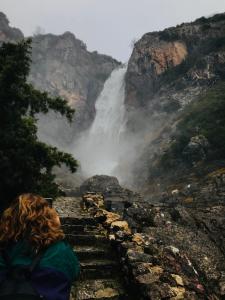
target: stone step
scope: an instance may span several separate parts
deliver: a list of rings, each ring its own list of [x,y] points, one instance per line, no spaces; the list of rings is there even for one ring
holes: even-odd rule
[[[87,226],[81,225],[77,225],[63,224],[61,227],[65,234],[87,234],[96,233],[96,235],[99,231],[99,228],[95,226],[85,225]]]
[[[98,224],[94,218],[88,215],[82,216],[81,214],[80,216],[71,218],[72,217],[64,217],[60,218],[61,224],[64,225],[64,224],[71,225],[84,225],[82,226],[88,225],[93,226],[97,226]]]
[[[81,267],[81,278],[82,280],[87,279],[97,279],[112,278],[116,276],[118,276],[119,271],[119,267],[116,261],[104,259],[95,260],[91,259],[93,260],[86,260],[80,261]]]
[[[96,247],[89,245],[91,246],[78,246],[74,247],[74,250],[79,259],[79,260],[88,259],[94,259],[98,258],[99,259],[106,258],[110,258],[114,257],[114,254],[111,247],[106,245],[103,247]]]
[[[92,226],[96,226],[98,225],[96,221],[93,217],[87,215],[83,216],[81,215],[77,217],[61,217],[60,219],[62,226],[66,224],[69,225],[81,225],[85,226],[88,225]]]
[[[80,262],[81,264],[82,269],[90,269],[97,268],[95,269],[102,268],[109,269],[114,267],[116,266],[117,268],[118,264],[115,260],[105,259],[97,259],[93,260],[92,258],[91,260],[87,259],[89,260],[84,260]]]
[[[81,282],[77,282],[72,288],[72,295],[73,299],[80,300],[92,300],[96,299],[101,300],[112,300],[127,299],[124,291],[121,285],[119,280],[116,279],[112,280],[106,280],[102,279],[104,280],[88,280]]]
[[[84,281],[85,280],[89,280],[106,279],[111,279],[117,276],[118,276],[119,271],[118,268],[104,269],[106,270],[100,269],[91,268],[89,269],[82,269],[81,271],[80,280]]]
[[[108,244],[109,246],[109,242],[107,238],[107,237],[100,235],[91,235],[85,234],[79,235],[67,234],[66,237],[67,241],[71,244],[75,246],[78,245],[91,245],[93,246],[106,245]]]

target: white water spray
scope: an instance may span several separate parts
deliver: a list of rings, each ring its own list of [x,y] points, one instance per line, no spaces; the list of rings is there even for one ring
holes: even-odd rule
[[[96,116],[90,129],[82,134],[82,136],[76,143],[74,147],[74,155],[79,160],[83,175],[89,177],[97,174],[100,175],[116,175],[113,171],[117,168],[121,158],[124,154],[125,149],[123,145],[125,134],[124,135],[126,122],[125,117],[125,108],[124,104],[125,92],[125,86],[124,79],[126,71],[126,66],[113,71],[111,75],[106,82],[102,91],[96,102]]]

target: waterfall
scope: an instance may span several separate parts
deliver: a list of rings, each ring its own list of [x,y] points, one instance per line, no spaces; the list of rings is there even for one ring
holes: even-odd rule
[[[118,166],[121,157],[124,156],[124,150],[123,143],[125,136],[125,126],[126,122],[125,117],[125,107],[124,105],[125,89],[124,79],[126,71],[126,67],[115,69],[105,83],[103,89],[96,102],[95,109],[96,107],[96,115],[92,125],[89,130],[83,133],[81,137],[76,143],[74,147],[74,154],[80,163],[82,172],[87,178],[96,174],[101,175],[118,175],[113,173]]]

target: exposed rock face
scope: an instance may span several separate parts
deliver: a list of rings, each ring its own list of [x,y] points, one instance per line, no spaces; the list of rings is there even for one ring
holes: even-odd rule
[[[126,88],[127,92],[126,99],[127,104],[138,108],[152,106],[155,104],[154,109],[160,111],[166,111],[162,104],[167,96],[167,106],[172,100],[176,100],[182,105],[186,104],[189,100],[186,96],[187,92],[193,92],[192,99],[195,93],[199,93],[201,89],[195,91],[194,87],[205,86],[219,79],[220,76],[225,76],[219,71],[224,67],[225,61],[225,53],[221,46],[224,44],[225,14],[222,14],[215,17],[207,19],[203,18],[191,23],[184,24],[159,32],[147,33],[136,43],[128,65],[128,69],[126,79]],[[178,70],[177,74],[172,78],[162,76],[165,72],[173,69],[185,61],[190,66],[183,65],[183,69]],[[180,86],[182,83],[182,91]]]
[[[149,174],[156,161],[156,156],[161,157],[173,140],[176,130],[176,125],[183,110],[188,103],[196,101],[202,93],[206,91],[217,83],[225,78],[225,40],[224,36],[225,28],[225,14],[220,14],[208,19],[204,18],[199,19],[192,23],[187,23],[159,32],[147,33],[135,44],[134,49],[128,64],[128,68],[126,76],[126,103],[128,119],[128,127],[131,132],[136,134],[142,142],[139,146],[139,156],[132,165],[133,169],[131,172],[134,176],[133,181],[133,187],[139,189],[143,183],[149,181]],[[192,148],[192,157],[194,161],[194,145],[197,152],[196,155],[201,158],[201,156],[206,157],[207,150],[198,143],[191,142],[187,148],[188,156]]]
[[[170,43],[164,43],[164,45],[150,49],[149,53],[149,57],[152,57],[152,61],[150,64],[155,67],[155,72],[157,76],[164,72],[169,68],[172,67],[179,65],[185,59],[187,55],[187,49],[185,44],[180,42],[172,42]]]
[[[209,145],[208,140],[202,135],[198,135],[200,136],[196,136],[192,137],[190,141],[183,151],[183,155],[191,162],[193,163],[196,161],[198,161],[205,160],[207,156],[207,153],[209,149]]]
[[[224,221],[225,209],[223,205],[202,207],[201,210],[191,207],[188,203],[168,205],[152,205],[146,201],[133,202],[133,204],[120,215],[96,207],[91,209],[91,214],[108,230],[108,236],[121,258],[121,263],[124,276],[129,287],[138,297],[139,300],[172,299],[223,299],[224,295],[224,272],[225,268],[224,259],[224,248],[225,244],[224,227]],[[94,193],[86,196],[89,197],[102,199],[100,195]],[[173,194],[177,196],[178,192],[174,190]],[[84,203],[86,203],[85,199],[86,195],[84,195]],[[123,201],[123,197],[119,200]]]
[[[46,117],[41,116],[39,126],[40,135],[45,141],[56,144],[58,140],[58,146],[63,144],[70,143],[74,135],[89,127],[93,120],[95,115],[95,102],[103,87],[105,81],[114,69],[120,65],[118,61],[108,56],[99,54],[95,51],[89,52],[84,43],[68,31],[63,34],[58,36],[53,34],[37,35],[33,37],[32,50],[32,62],[29,80],[33,83],[35,87],[41,90],[50,92],[54,96],[60,96],[64,98],[68,101],[69,105],[76,109],[74,123],[70,127],[65,120],[57,115],[51,114]],[[18,29],[9,26],[9,22],[4,14],[0,12],[0,43],[4,41],[17,41],[23,38],[22,32]]]
[[[22,33],[19,29],[10,27],[9,25],[9,21],[4,13],[0,12],[0,45],[2,42],[6,42],[17,41],[23,38],[23,34]]]
[[[167,69],[172,68],[180,64],[187,57],[188,53],[187,47],[185,43],[179,41],[171,42],[167,42],[161,39],[155,34],[148,34],[143,37],[135,46],[131,57],[129,61],[127,74],[126,78],[127,94],[126,100],[127,104],[132,106],[139,107],[144,105],[143,99],[139,99],[144,96],[143,93],[148,90],[151,94],[146,97],[153,95],[154,87],[160,74],[164,73]]]
[[[91,52],[87,51],[86,46],[83,42],[78,39],[70,32],[66,32],[59,36],[49,34],[36,36],[33,40],[32,62],[30,77],[30,81],[39,89],[48,91],[54,95],[58,95],[66,99],[71,106],[76,109],[75,120],[72,130],[78,132],[89,127],[93,120],[95,115],[95,102],[103,87],[104,83],[114,68],[120,64],[115,60],[108,56],[99,54],[96,52]]]
[[[97,193],[101,193],[104,197],[104,201],[106,208],[112,211],[117,211],[123,213],[125,208],[129,207],[135,201],[141,201],[141,196],[137,193],[130,190],[122,187],[119,183],[118,179],[116,177],[104,175],[96,175],[84,181],[81,185],[79,190],[81,195],[88,192]]]
[[[105,195],[114,192],[122,192],[122,188],[119,184],[118,178],[106,175],[96,175],[92,177],[87,179],[80,187],[81,195],[82,193],[93,192],[100,192]]]

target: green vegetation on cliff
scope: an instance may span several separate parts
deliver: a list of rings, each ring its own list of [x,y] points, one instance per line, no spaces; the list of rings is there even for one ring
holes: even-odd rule
[[[210,89],[201,96],[199,100],[188,105],[180,117],[180,120],[177,126],[177,133],[174,141],[163,156],[161,162],[164,167],[170,167],[180,159],[185,160],[183,152],[193,136],[202,135],[209,141],[209,151],[207,159],[210,160],[216,160],[225,159],[225,88],[225,82],[221,82],[214,87]]]
[[[41,92],[28,83],[27,79],[30,69],[31,39],[17,44],[11,43],[4,43],[0,49],[0,100],[1,104],[0,109],[0,166],[0,207],[3,207],[17,195],[21,193],[28,192],[38,193],[44,196],[53,197],[59,194],[59,188],[54,182],[55,175],[52,172],[53,167],[65,164],[74,173],[77,167],[77,161],[70,155],[39,141],[37,137],[37,128],[35,115],[39,113],[46,113],[50,110],[52,110],[66,116],[70,122],[75,111],[68,106],[66,101],[58,97],[54,98],[50,97],[46,92]]]

